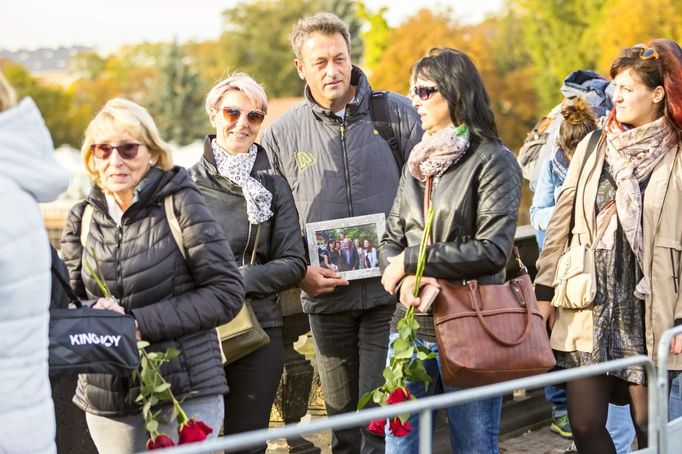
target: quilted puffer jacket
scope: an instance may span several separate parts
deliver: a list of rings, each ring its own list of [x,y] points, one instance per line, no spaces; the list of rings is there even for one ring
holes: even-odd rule
[[[513,246],[521,194],[521,171],[515,158],[507,148],[501,144],[484,141],[477,147],[474,143],[461,160],[445,172],[434,184],[432,194],[432,205],[435,211],[431,234],[433,243],[427,247],[424,276],[446,279],[456,283],[474,277],[482,284],[499,284],[505,281],[505,267]],[[412,177],[406,165],[404,169],[394,204],[387,221],[386,231],[379,249],[380,266],[383,271],[388,265],[387,258],[405,252],[404,261],[406,274],[415,274],[417,266],[420,243],[424,227],[423,201],[425,185]]]
[[[24,98],[17,106],[0,112],[0,210],[3,216],[0,231],[0,453],[27,454],[56,454],[54,406],[50,396],[50,384],[48,380],[48,333],[50,290],[50,256],[48,239],[38,204],[52,201],[68,187],[68,173],[55,159],[52,140],[38,109],[30,98]]]
[[[224,232],[237,259],[241,271],[246,294],[262,327],[283,326],[282,312],[277,293],[296,286],[305,275],[306,267],[305,253],[299,227],[298,214],[289,187],[283,178],[272,171],[265,152],[259,145],[257,156],[251,173],[273,196],[271,205],[272,217],[260,224],[261,230],[256,251],[255,265],[250,264],[257,226],[249,223],[246,211],[246,202],[241,188],[217,172],[211,142],[215,135],[206,136],[203,158],[190,169],[190,175],[203,195],[208,208]]]
[[[171,346],[181,352],[179,357],[164,365],[161,370],[177,397],[194,397],[224,394],[228,389],[222,365],[216,327],[231,320],[241,308],[244,292],[236,262],[222,231],[210,215],[201,196],[185,170],[176,167],[168,172],[153,167],[136,189],[133,202],[125,212],[119,225],[109,216],[105,196],[99,188],[94,187],[87,199],[72,207],[62,239],[62,254],[69,271],[72,286],[80,297],[94,299],[102,296],[93,279],[81,269],[82,258],[86,258],[94,263],[93,250],[108,287],[124,308],[136,318],[143,338],[151,343],[149,351],[162,351]],[[132,414],[141,410],[134,401],[138,394],[138,388],[129,378],[102,374],[80,375],[74,402],[82,409],[97,415],[116,416]],[[163,205],[164,198],[171,194],[188,258],[183,257],[171,233]],[[85,203],[95,207],[85,252],[80,241],[81,221]]]

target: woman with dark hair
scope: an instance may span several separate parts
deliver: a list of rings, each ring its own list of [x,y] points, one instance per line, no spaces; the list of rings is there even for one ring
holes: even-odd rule
[[[440,351],[436,342],[432,315],[427,309],[426,295],[437,290],[437,278],[459,283],[474,278],[483,284],[502,284],[505,280],[505,266],[512,249],[521,194],[521,173],[515,158],[499,139],[493,114],[489,108],[488,96],[476,67],[467,55],[454,49],[432,49],[414,65],[412,72],[413,104],[418,110],[425,133],[421,142],[414,148],[404,169],[396,197],[379,250],[379,260],[383,273],[382,282],[388,293],[400,295],[391,325],[390,345],[398,337],[396,326],[409,306],[415,306],[418,323],[417,343],[436,353]],[[447,408],[452,448],[457,453],[498,453],[498,442],[501,396]],[[426,184],[430,179],[432,183],[432,205],[435,211],[430,245],[426,247],[426,262],[420,297],[413,297],[419,247],[424,228],[423,204]],[[408,392],[417,397],[457,391],[443,382],[439,357],[423,362],[431,379],[426,390],[422,382],[407,382]],[[409,423],[413,428],[405,438],[386,433],[386,453],[418,453],[418,415],[410,415]]]
[[[682,51],[677,43],[666,39],[656,39],[647,44],[624,49],[611,66],[610,74],[615,84],[614,105],[596,149],[587,150],[588,138],[579,144],[558,198],[556,208],[548,227],[535,284],[539,306],[552,331],[551,344],[556,353],[558,367],[577,367],[637,355],[650,355],[655,361],[656,343],[666,329],[682,323],[682,306],[679,302],[679,285],[682,225],[679,215],[682,204],[682,154],[679,150],[682,131]],[[614,445],[605,427],[609,402],[630,402],[639,449],[647,447],[647,385],[645,372],[640,365],[607,374],[575,380],[567,384],[569,416],[577,449],[582,453],[614,453]],[[583,309],[554,309],[550,303],[554,293],[552,286],[558,261],[567,246],[578,243],[595,246],[596,294],[593,303]],[[675,376],[682,367],[682,335],[673,339],[668,366]],[[570,232],[572,212],[574,228]]]
[[[375,247],[373,246],[372,242],[369,238],[365,238],[363,242],[364,249],[365,253],[364,254],[364,268],[372,268],[378,266],[378,260],[377,251]]]

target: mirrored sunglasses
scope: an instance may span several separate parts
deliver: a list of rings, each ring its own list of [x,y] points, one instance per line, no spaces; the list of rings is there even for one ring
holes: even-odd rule
[[[232,123],[236,123],[242,115],[246,115],[247,120],[250,124],[255,125],[260,125],[264,120],[266,114],[264,112],[256,110],[245,112],[236,107],[223,107],[222,111],[224,119],[228,122]]]
[[[639,50],[639,59],[646,60],[655,59],[661,84],[663,83],[663,73],[659,56],[658,52],[654,48],[648,47],[643,44],[638,44],[634,46],[633,45],[633,49]]]
[[[415,86],[414,89],[414,95],[425,101],[429,99],[433,93],[438,92],[438,88],[434,86]]]
[[[138,143],[124,143],[114,146],[104,143],[102,144],[92,144],[90,147],[95,157],[99,159],[108,159],[114,150],[116,150],[123,160],[128,160],[133,159],[137,156],[139,148],[142,144]]]

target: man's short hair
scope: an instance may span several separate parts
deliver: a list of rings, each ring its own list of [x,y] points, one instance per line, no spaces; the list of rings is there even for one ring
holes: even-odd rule
[[[327,35],[341,34],[345,41],[350,54],[350,35],[348,27],[339,17],[332,13],[322,12],[299,20],[294,26],[289,36],[289,40],[293,50],[297,58],[301,59],[301,49],[303,44],[312,34],[319,33]]]

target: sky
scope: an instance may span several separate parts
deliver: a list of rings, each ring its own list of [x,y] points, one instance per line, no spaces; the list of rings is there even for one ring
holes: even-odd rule
[[[93,0],[0,0],[0,48],[9,50],[80,45],[92,46],[105,52],[112,50],[121,45],[146,41],[178,41],[214,39],[218,37],[222,28],[221,11],[239,4],[239,0],[119,0],[108,2]],[[364,0],[367,7],[374,12],[383,6],[388,6],[387,19],[391,26],[399,25],[405,18],[422,8],[446,4],[452,7],[461,22],[475,23],[482,19],[485,15],[498,9],[502,0]]]

